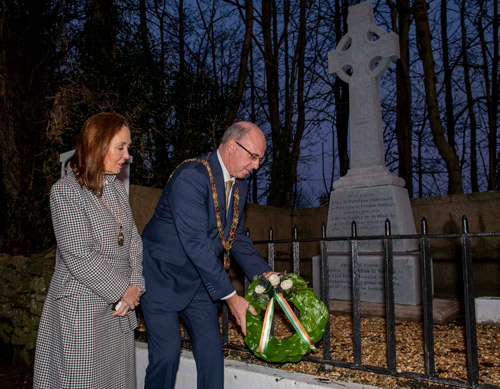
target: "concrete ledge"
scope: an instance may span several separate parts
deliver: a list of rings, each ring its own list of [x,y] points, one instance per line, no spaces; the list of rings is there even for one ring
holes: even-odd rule
[[[372,386],[333,380],[305,374],[288,372],[283,370],[277,369],[226,359],[225,362],[225,389],[239,389],[272,388],[282,389],[287,388],[306,389],[323,388],[338,389],[343,388],[362,389],[377,388]],[[190,351],[183,350],[181,353],[181,359],[175,389],[196,389],[196,368],[193,356]],[[144,389],[145,370],[148,362],[147,347],[147,343],[136,342],[136,363],[137,389]]]
[[[500,297],[480,297],[475,299],[476,319],[477,323],[489,323],[500,324]]]

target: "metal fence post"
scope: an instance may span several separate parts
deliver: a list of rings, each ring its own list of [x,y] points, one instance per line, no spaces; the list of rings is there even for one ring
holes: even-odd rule
[[[432,281],[432,262],[430,254],[430,242],[427,230],[427,222],[425,218],[423,218],[421,224],[422,228],[421,247],[420,245],[421,255],[422,279],[423,307],[423,319],[424,341],[424,351],[425,369],[427,377],[435,377],[435,363],[434,342],[433,299],[432,292],[433,288]]]
[[[298,230],[297,226],[294,226],[293,231],[293,241],[292,245],[293,249],[293,273],[300,275],[300,254],[299,249],[298,234]]]
[[[359,253],[358,240],[354,239],[357,237],[357,229],[355,221],[353,221],[351,227],[351,252],[352,274],[352,304],[353,326],[353,343],[354,365],[361,365],[362,361],[361,354],[361,324],[360,291],[360,280],[359,257]]]
[[[471,238],[469,234],[468,222],[465,214],[462,219],[462,260],[463,270],[464,292],[465,321],[466,327],[467,366],[468,376],[468,383],[473,386],[478,384],[479,376],[477,343],[476,320],[475,310],[474,287],[471,248]]]
[[[385,285],[384,289],[385,295],[386,319],[387,352],[387,366],[392,372],[396,371],[396,350],[395,327],[395,309],[393,275],[394,274],[393,267],[393,240],[389,238],[391,234],[391,227],[389,219],[386,219],[385,226],[384,253],[384,279]]]
[[[321,232],[320,250],[321,260],[321,277],[320,275],[321,283],[321,299],[325,304],[329,313],[330,313],[329,282],[329,267],[326,240],[326,227],[324,223],[322,223]],[[328,315],[328,320],[326,325],[326,329],[323,336],[323,358],[327,360],[331,360],[330,344],[331,346],[330,319],[330,315]]]
[[[269,234],[268,253],[268,263],[272,270],[274,270],[274,259],[275,251],[274,253],[275,246],[273,238],[273,229],[271,228],[269,228]]]

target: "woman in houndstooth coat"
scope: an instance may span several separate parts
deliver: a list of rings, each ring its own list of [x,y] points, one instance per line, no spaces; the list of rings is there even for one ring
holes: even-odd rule
[[[123,389],[136,387],[135,373],[134,330],[138,324],[134,310],[144,290],[144,280],[142,274],[142,242],[136,228],[123,184],[116,178],[129,154],[130,134],[129,127],[122,116],[114,113],[101,113],[89,118],[84,125],[73,156],[69,162],[72,169],[52,187],[50,198],[51,213],[58,248],[56,267],[45,302],[38,333],[34,374],[34,387],[51,389],[62,388]]]

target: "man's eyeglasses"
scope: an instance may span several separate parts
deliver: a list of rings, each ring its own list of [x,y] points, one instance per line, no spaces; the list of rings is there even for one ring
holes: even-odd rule
[[[257,161],[258,160],[260,165],[263,162],[264,158],[264,156],[260,157],[258,154],[252,153],[238,142],[239,141],[235,141],[237,145],[247,152],[250,156],[250,157],[253,161]]]

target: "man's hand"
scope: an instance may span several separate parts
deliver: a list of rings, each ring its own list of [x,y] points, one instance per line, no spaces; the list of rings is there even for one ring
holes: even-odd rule
[[[266,279],[270,279],[268,278],[273,275],[278,275],[281,273],[273,271],[269,271],[265,273],[264,272],[264,276]]]
[[[241,327],[242,332],[246,337],[246,315],[247,309],[251,314],[255,315],[257,314],[254,308],[242,297],[236,294],[233,295],[225,300],[227,303],[232,314],[235,316],[237,324]]]

